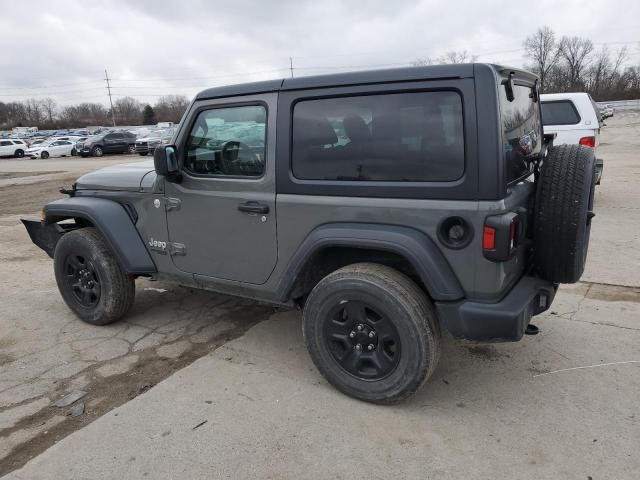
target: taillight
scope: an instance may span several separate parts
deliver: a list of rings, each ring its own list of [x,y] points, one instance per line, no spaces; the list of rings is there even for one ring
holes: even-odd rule
[[[595,136],[588,136],[580,138],[579,143],[581,145],[586,146],[591,148],[595,148]]]
[[[508,260],[514,256],[518,249],[521,234],[520,227],[520,219],[519,215],[513,212],[487,217],[483,230],[482,247],[485,258],[496,262]]]
[[[483,232],[483,250],[495,250],[495,228],[489,226],[485,226]]]

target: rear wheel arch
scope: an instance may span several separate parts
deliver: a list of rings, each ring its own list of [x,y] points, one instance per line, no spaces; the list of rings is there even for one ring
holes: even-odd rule
[[[361,248],[346,246],[328,245],[311,253],[295,278],[295,282],[289,293],[289,298],[301,300],[325,277],[335,271],[349,265],[365,262],[388,266],[397,270],[409,277],[424,290],[428,291],[412,263],[403,256],[390,250],[369,248]]]
[[[312,231],[302,243],[292,257],[277,289],[277,297],[286,300],[304,298],[321,279],[332,272],[347,265],[360,262],[376,263],[394,268],[409,277],[425,291],[432,300],[456,300],[464,297],[464,292],[450,266],[435,243],[424,233],[410,228],[391,225],[342,223],[324,225]]]

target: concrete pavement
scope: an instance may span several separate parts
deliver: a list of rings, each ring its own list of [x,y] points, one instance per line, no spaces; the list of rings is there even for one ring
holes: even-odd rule
[[[564,290],[551,312],[538,320],[542,333],[516,344],[468,345],[446,340],[440,366],[424,390],[406,404],[390,407],[373,406],[345,397],[329,386],[313,367],[301,341],[299,314],[293,312],[281,313],[177,373],[159,385],[70,436],[6,478],[11,480],[131,478],[175,479],[248,478],[439,478],[634,479],[640,470],[637,448],[640,443],[640,362],[538,375],[561,369],[603,363],[640,360],[640,332],[637,328],[640,305],[635,302],[610,301],[592,298],[593,287],[582,285]],[[606,319],[598,312],[609,311]]]

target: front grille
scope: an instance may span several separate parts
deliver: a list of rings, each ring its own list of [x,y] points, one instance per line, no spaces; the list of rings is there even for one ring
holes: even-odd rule
[[[148,147],[148,143],[146,142],[136,142],[135,147],[136,148],[136,152],[141,153],[147,153],[149,149]]]

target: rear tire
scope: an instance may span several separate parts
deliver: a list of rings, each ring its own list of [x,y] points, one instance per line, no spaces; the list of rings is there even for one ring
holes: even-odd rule
[[[554,283],[575,283],[580,279],[585,267],[590,234],[591,220],[593,216],[593,207],[595,184],[595,159],[592,149],[577,145],[561,145],[551,148],[543,163],[537,188],[534,227],[534,246],[536,267],[541,277]]]
[[[94,228],[82,228],[65,234],[57,243],[54,255],[54,268],[57,285],[66,304],[81,320],[94,325],[105,325],[115,322],[127,313],[133,303],[135,295],[135,280],[123,271],[103,239]]]
[[[135,144],[132,144],[128,145],[126,153],[130,154],[134,154],[136,153],[136,149]]]
[[[311,358],[318,369],[332,385],[345,394],[366,401],[382,404],[396,403],[409,397],[421,387],[435,370],[439,357],[441,336],[435,311],[425,293],[405,275],[387,266],[369,263],[360,263],[344,267],[328,275],[317,284],[306,301],[303,314],[303,333]]]

